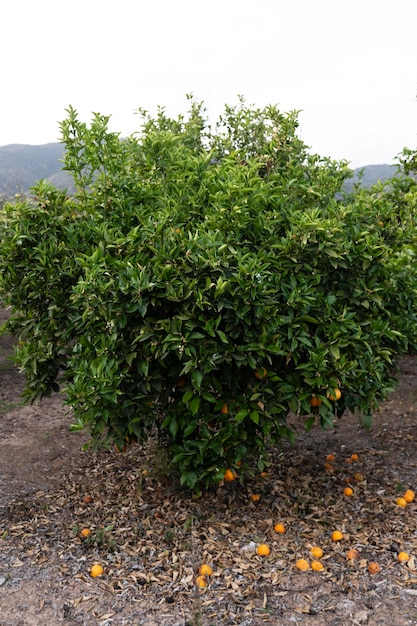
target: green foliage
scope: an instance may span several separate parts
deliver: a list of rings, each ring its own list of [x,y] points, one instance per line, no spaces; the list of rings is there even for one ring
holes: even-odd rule
[[[297,136],[297,114],[283,114],[274,107],[251,109],[241,100],[237,107],[227,107],[213,133],[209,129],[202,106],[192,101],[187,118],[170,119],[162,108],[154,119],[143,112],[142,132],[124,140],[107,130],[108,119],[96,114],[88,128],[71,108],[61,126],[66,168],[73,176],[77,191],[70,197],[43,183],[36,185],[32,199],[6,205],[1,231],[1,286],[4,299],[14,310],[7,329],[19,337],[17,358],[27,377],[26,395],[33,400],[54,391],[62,379],[75,416],[75,428],[89,427],[94,445],[143,441],[156,429],[165,443],[173,466],[178,468],[181,483],[196,490],[221,479],[226,467],[265,468],[268,446],[295,435],[286,418],[292,411],[304,416],[307,430],[317,422],[326,427],[347,408],[360,411],[365,422],[392,384],[393,356],[417,345],[415,310],[416,282],[414,262],[416,184],[406,178],[338,200],[343,182],[351,174],[346,164],[312,155]],[[323,402],[312,414],[310,399],[314,392]],[[327,398],[338,387],[343,397],[336,404]]]

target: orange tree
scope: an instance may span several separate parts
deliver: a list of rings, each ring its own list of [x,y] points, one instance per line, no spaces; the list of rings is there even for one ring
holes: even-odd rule
[[[1,219],[1,287],[3,300],[13,308],[6,328],[19,338],[15,356],[26,375],[26,396],[32,400],[56,391],[61,381],[74,414],[74,428],[89,427],[94,445],[144,440],[157,431],[183,484],[196,490],[222,479],[226,468],[266,467],[268,446],[295,435],[286,418],[292,411],[304,416],[307,430],[317,421],[326,427],[347,408],[359,410],[365,422],[392,384],[393,356],[416,345],[415,271],[409,257],[415,230],[412,202],[402,190],[380,189],[345,197],[339,191],[350,172],[347,165],[312,155],[297,135],[297,113],[282,114],[276,107],[252,109],[241,100],[238,106],[226,108],[214,131],[210,130],[201,104],[192,103],[188,116],[171,119],[160,109],[154,118],[144,112],[141,132],[126,139],[108,131],[108,118],[96,114],[88,127],[72,108],[61,126],[66,168],[73,176],[76,192],[68,195],[41,181],[30,198],[6,205]],[[397,227],[401,201],[401,220],[404,227]]]

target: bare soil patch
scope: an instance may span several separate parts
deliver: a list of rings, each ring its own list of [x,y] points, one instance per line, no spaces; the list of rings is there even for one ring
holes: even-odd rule
[[[32,406],[21,405],[22,377],[8,358],[13,348],[9,337],[0,338],[0,626],[48,626],[52,624],[177,626],[260,625],[344,626],[350,624],[410,626],[417,623],[417,502],[401,509],[394,501],[407,488],[417,488],[417,357],[407,357],[400,362],[401,375],[399,385],[375,416],[372,431],[364,431],[354,415],[345,415],[331,431],[301,434],[294,447],[286,444],[274,454],[267,476],[254,475],[242,486],[236,480],[197,500],[177,489],[168,475],[166,460],[153,441],[145,447],[133,446],[123,455],[114,451],[82,452],[87,435],[68,431],[71,419],[59,395]],[[317,544],[324,550],[323,572],[297,572],[295,562],[299,556],[311,560],[309,548]],[[214,568],[207,588],[199,591],[194,583],[200,563],[207,562]],[[272,547],[270,557],[257,557],[253,547],[264,541]],[[105,576],[94,579],[88,574],[92,563],[102,563]],[[357,548],[361,558],[351,562],[345,557],[348,548]],[[398,564],[397,553],[405,549],[411,556],[409,563]],[[343,493],[347,478],[352,480],[354,495],[348,499]],[[341,529],[345,538],[337,544],[331,541],[331,531]],[[371,576],[367,568],[372,560],[381,565],[381,572]],[[275,522],[283,522],[287,532],[280,536],[272,530]],[[334,453],[337,461],[325,466],[327,454]],[[82,527],[92,530],[87,540],[80,537]],[[358,454],[358,462],[347,462],[352,454]],[[255,493],[261,496],[256,503],[249,496]],[[362,480],[354,480],[354,474],[362,474]]]

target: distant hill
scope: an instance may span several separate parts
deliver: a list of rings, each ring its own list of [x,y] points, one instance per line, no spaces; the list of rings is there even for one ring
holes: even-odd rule
[[[16,193],[27,192],[34,183],[41,179],[47,179],[59,189],[72,189],[72,180],[68,173],[62,170],[63,144],[57,142],[37,146],[21,144],[13,144],[0,147],[0,196],[8,198],[13,197]],[[361,186],[369,187],[379,180],[383,181],[392,178],[396,173],[395,166],[384,164],[379,165],[370,165],[355,169],[353,178],[345,182],[345,190],[349,191],[355,182],[358,182],[362,171]]]
[[[350,191],[356,183],[360,183],[360,186],[368,188],[379,181],[383,182],[392,178],[397,175],[397,166],[386,164],[376,164],[374,165],[369,165],[359,168],[353,170],[354,174],[352,178],[346,181],[344,187],[345,191]]]
[[[0,194],[4,197],[12,197],[17,193],[26,192],[37,181],[43,179],[50,179],[57,187],[66,188],[70,186],[71,182],[70,176],[62,170],[63,144],[57,142],[37,146],[20,144],[13,144],[0,147]]]

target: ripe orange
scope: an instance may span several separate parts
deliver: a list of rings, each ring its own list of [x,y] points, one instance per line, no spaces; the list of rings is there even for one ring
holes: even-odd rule
[[[349,497],[353,495],[353,489],[350,487],[346,487],[344,490],[344,495]]]
[[[320,559],[323,555],[323,551],[320,547],[314,546],[316,547],[312,547],[310,551],[312,555],[315,559]]]
[[[407,562],[410,558],[407,552],[402,551],[398,554],[398,558],[397,556],[399,562]]]
[[[357,454],[353,453],[355,454],[350,455],[352,456],[350,457],[353,462],[359,461],[358,460],[359,458]]]
[[[206,565],[205,563],[201,565],[199,569],[199,574],[203,576],[210,576],[213,572],[212,568],[207,564]]]
[[[328,395],[328,398],[332,401],[339,401],[342,395],[340,389],[336,388],[335,390],[334,388],[334,393],[330,392]]]
[[[227,482],[235,481],[236,475],[232,470],[228,469],[227,469],[224,474],[224,480]]]
[[[405,498],[403,497],[398,497],[396,500],[396,504],[401,507],[405,507],[407,506],[407,502]]]
[[[323,564],[319,561],[317,560],[313,560],[311,564],[311,569],[315,571],[322,571],[324,568]]]
[[[331,462],[335,462],[336,458],[336,455],[332,453],[326,456],[326,461]]]
[[[256,549],[256,553],[260,556],[268,556],[270,553],[270,547],[266,544],[259,544]]]
[[[88,528],[84,528],[80,531],[80,535],[83,539],[84,538],[88,537],[91,533],[91,530]]]
[[[257,370],[255,373],[255,377],[260,380],[266,377],[267,373],[267,369],[265,367],[261,369],[263,370],[261,371]]]
[[[411,489],[407,489],[404,494],[403,496],[407,503],[411,503],[413,502],[415,498],[415,494]]]
[[[98,577],[103,575],[104,571],[103,567],[99,564],[95,564],[91,567],[90,572],[90,574],[92,578]]]
[[[320,398],[319,398],[314,394],[313,394],[310,400],[310,405],[313,407],[318,407],[320,406],[322,402]]]
[[[221,413],[225,415],[229,413],[228,408],[228,406],[226,402],[222,407],[221,409]]]
[[[274,531],[279,534],[285,534],[286,530],[285,526],[281,523],[276,523],[274,526]]]
[[[343,539],[344,538],[343,533],[337,530],[333,531],[333,532],[331,537],[333,541],[339,541]]]
[[[199,588],[203,588],[207,587],[208,582],[206,576],[202,575],[198,575],[196,579],[196,584]]]
[[[359,552],[355,549],[349,549],[347,553],[347,558],[350,560],[354,560],[359,559]]]
[[[298,570],[303,571],[307,571],[309,568],[309,564],[307,560],[301,558],[297,560],[295,565]]]
[[[250,499],[254,502],[256,502],[260,500],[260,495],[258,494],[250,494]]]
[[[380,572],[381,569],[379,564],[376,562],[370,562],[368,566],[368,570],[371,574],[375,574]]]

